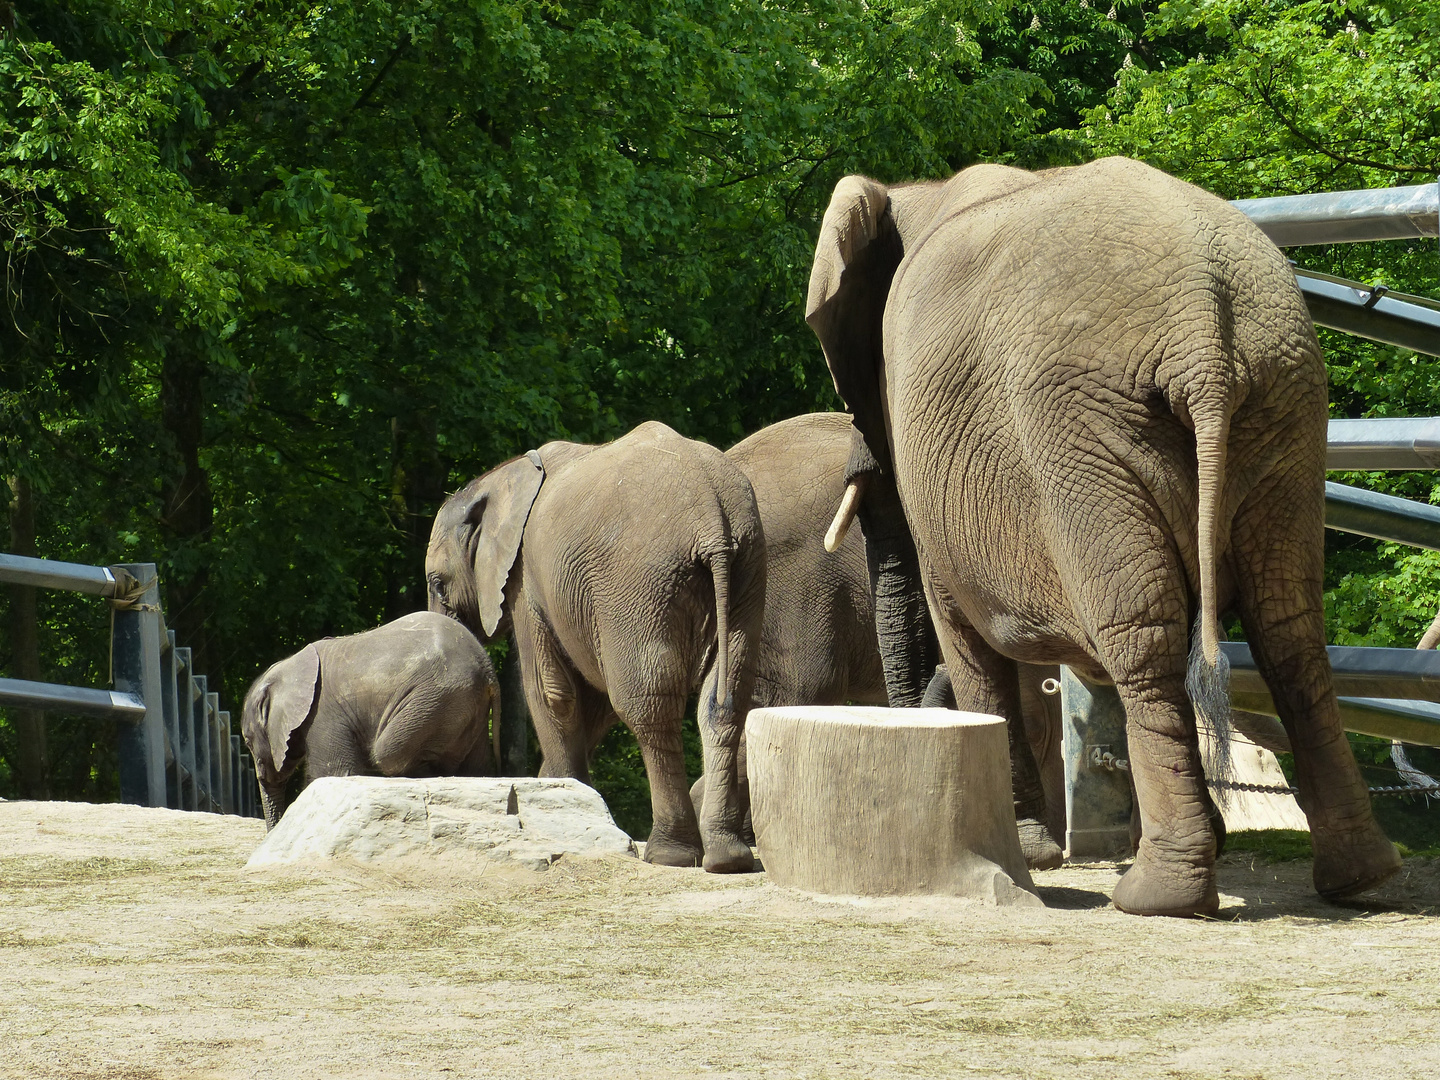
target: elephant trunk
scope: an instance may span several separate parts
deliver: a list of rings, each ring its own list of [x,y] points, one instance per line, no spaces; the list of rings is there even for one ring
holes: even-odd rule
[[[261,782],[260,789],[261,804],[267,832],[273,829],[283,814],[285,809],[283,793],[274,793]]]
[[[878,474],[871,474],[859,515],[866,542],[875,608],[876,628],[890,707],[920,707],[931,675],[938,660],[938,645],[925,600],[917,552],[892,481]]]

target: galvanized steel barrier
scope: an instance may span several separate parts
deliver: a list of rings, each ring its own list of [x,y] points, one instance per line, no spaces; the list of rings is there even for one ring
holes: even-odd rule
[[[259,817],[258,794],[253,765],[238,733],[232,731],[230,713],[220,708],[218,693],[209,690],[206,677],[192,671],[191,649],[177,645],[175,634],[165,627],[154,563],[100,567],[0,554],[0,582],[103,596],[112,607],[112,691],[0,678],[0,706],[113,718],[119,725],[120,792],[123,803]]]
[[[1088,685],[1066,669],[1061,680],[1067,819],[1065,845],[1070,856],[1104,856],[1128,850],[1131,809],[1124,712],[1114,688]],[[1440,183],[1408,187],[1247,200],[1234,203],[1281,247],[1368,241],[1440,237]],[[1328,649],[1343,722],[1347,730],[1418,745],[1440,746],[1440,651],[1334,647]],[[1296,280],[1316,325],[1440,357],[1440,302],[1296,267]],[[1440,418],[1330,420],[1327,442],[1328,470],[1440,470]],[[1326,528],[1440,551],[1440,508],[1339,483],[1326,483]],[[1231,667],[1231,697],[1234,708],[1275,715],[1274,705],[1245,644],[1224,644]],[[1408,790],[1401,785],[1383,790],[1392,793]]]

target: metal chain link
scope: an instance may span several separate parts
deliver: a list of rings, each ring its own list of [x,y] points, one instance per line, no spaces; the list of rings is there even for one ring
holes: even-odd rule
[[[1212,788],[1245,792],[1267,794],[1298,794],[1298,788],[1291,786],[1267,785],[1239,782],[1211,780],[1207,779],[1206,784]],[[1369,787],[1368,792],[1373,795],[1395,795],[1418,794],[1440,796],[1440,785],[1417,786],[1397,785],[1391,786]]]

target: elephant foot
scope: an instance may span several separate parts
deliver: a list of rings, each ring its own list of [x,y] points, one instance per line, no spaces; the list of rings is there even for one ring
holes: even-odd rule
[[[702,865],[704,855],[702,846],[696,841],[689,841],[663,835],[657,827],[645,845],[644,861],[657,865],[679,867],[694,867]]]
[[[1153,846],[1142,840],[1140,852],[1132,866],[1117,884],[1113,899],[1114,906],[1125,913],[1146,916],[1191,917],[1212,916],[1220,909],[1213,868],[1183,863],[1168,863],[1155,857]]]
[[[1352,832],[1312,831],[1312,847],[1314,852],[1313,879],[1317,891],[1324,899],[1339,900],[1364,892],[1381,884],[1401,869],[1401,860],[1397,848],[1384,835],[1372,818],[1366,826]]]
[[[1032,870],[1046,870],[1058,868],[1063,862],[1063,852],[1043,823],[1031,817],[1017,821],[1017,827],[1021,849],[1028,868]]]
[[[705,870],[710,873],[749,873],[755,870],[755,861],[750,846],[737,838],[716,838],[706,845],[703,864]]]

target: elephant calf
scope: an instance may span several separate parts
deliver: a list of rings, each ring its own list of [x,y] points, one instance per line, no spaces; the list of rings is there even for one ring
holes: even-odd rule
[[[318,641],[270,667],[251,687],[244,702],[242,729],[256,766],[267,827],[272,829],[286,809],[286,785],[303,761],[307,782],[321,776],[370,775],[400,776],[485,775],[492,771],[487,726],[499,731],[499,688],[488,656],[475,637],[451,619],[421,611],[364,633]]]

